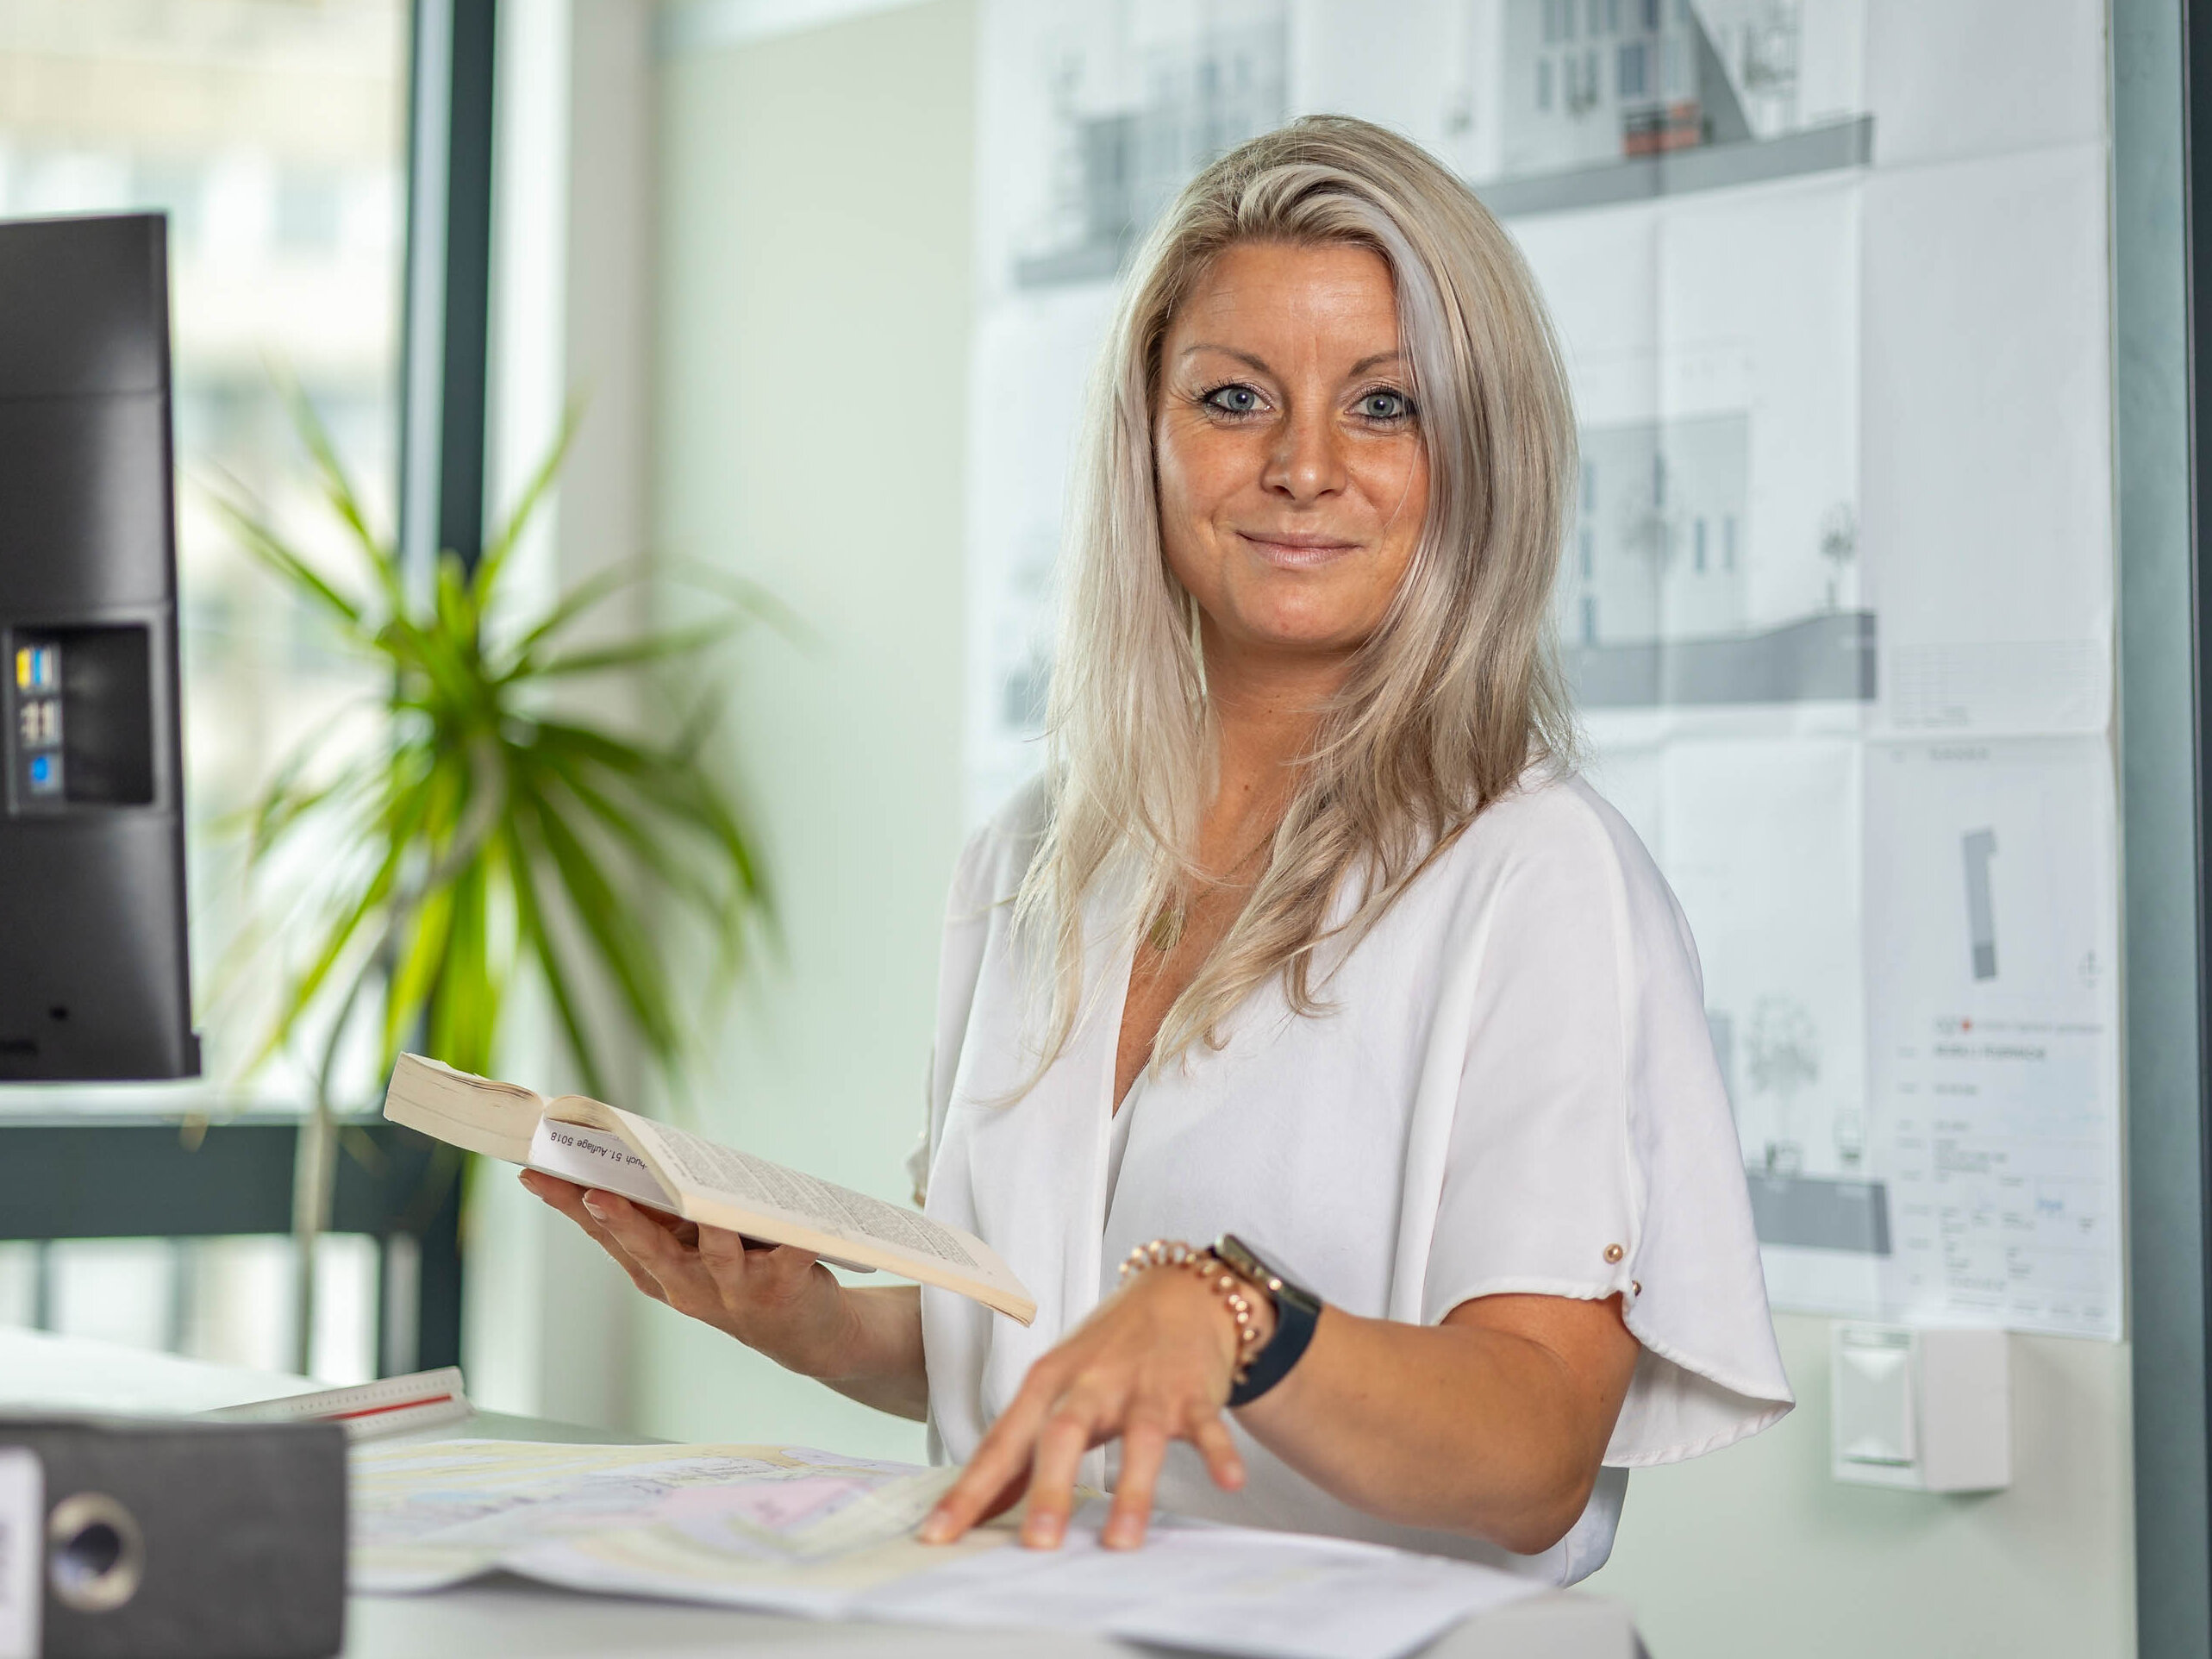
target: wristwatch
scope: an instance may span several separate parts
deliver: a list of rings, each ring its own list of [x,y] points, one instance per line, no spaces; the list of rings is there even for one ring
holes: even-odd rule
[[[1232,1408],[1247,1405],[1262,1396],[1283,1380],[1303,1355],[1311,1340],[1322,1304],[1311,1292],[1289,1280],[1233,1234],[1225,1233],[1210,1247],[1211,1252],[1227,1268],[1270,1297],[1275,1313],[1275,1329],[1268,1343],[1246,1363],[1241,1378],[1234,1384],[1228,1402]]]

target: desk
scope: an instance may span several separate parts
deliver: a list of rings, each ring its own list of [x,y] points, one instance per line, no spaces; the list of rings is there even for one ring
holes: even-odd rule
[[[899,1656],[901,1659],[1124,1659],[1156,1651],[1108,1639],[1062,1633],[930,1629],[849,1621],[813,1621],[730,1610],[577,1594],[500,1576],[425,1597],[352,1599],[344,1659],[478,1659],[506,1654],[557,1659],[678,1659],[709,1655],[808,1659]],[[59,1409],[158,1415],[201,1411],[305,1391],[316,1386],[296,1377],[218,1367],[104,1344],[0,1328],[0,1410]],[[1640,1650],[1625,1610],[1581,1593],[1547,1593],[1470,1619],[1425,1650],[1424,1659],[1633,1659]],[[421,1439],[471,1437],[619,1444],[638,1437],[547,1421],[479,1412],[466,1421],[423,1431]]]

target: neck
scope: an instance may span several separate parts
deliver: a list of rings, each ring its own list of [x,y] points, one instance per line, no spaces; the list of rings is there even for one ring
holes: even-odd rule
[[[1347,655],[1259,651],[1224,642],[1209,620],[1202,627],[1208,684],[1218,736],[1219,787],[1206,810],[1201,838],[1202,857],[1210,863],[1226,847],[1247,843],[1278,819],[1297,785],[1299,763],[1308,752],[1327,704],[1341,686],[1351,666]]]

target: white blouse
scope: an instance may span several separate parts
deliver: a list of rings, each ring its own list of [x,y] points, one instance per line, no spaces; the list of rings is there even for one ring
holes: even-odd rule
[[[1466,1300],[1503,1292],[1623,1300],[1626,1322],[1644,1349],[1589,1507],[1565,1539],[1540,1556],[1522,1556],[1463,1536],[1387,1524],[1339,1502],[1231,1424],[1248,1468],[1241,1492],[1221,1493],[1191,1447],[1176,1444],[1158,1488],[1162,1509],[1255,1524],[1357,1537],[1488,1562],[1565,1584],[1593,1572],[1609,1553],[1630,1468],[1673,1462],[1732,1443],[1778,1420],[1793,1401],[1771,1330],[1736,1136],[1707,1029],[1695,945],[1665,882],[1627,823],[1583,781],[1532,778],[1483,813],[1317,985],[1331,1011],[1298,1017],[1276,980],[1249,996],[1222,1028],[1225,1043],[1134,1085],[1116,1124],[1112,1099],[1117,1042],[1134,942],[1092,906],[1083,1015],[1065,1050],[1025,1096],[1006,1102],[1033,1067],[1051,979],[1038,948],[1011,936],[1011,905],[1041,824],[1043,792],[1030,788],[971,841],[953,880],[942,959],[926,1211],[990,1243],[1040,1305],[1028,1328],[947,1292],[922,1291],[934,1457],[964,1462],[1040,1357],[1112,1291],[1119,1261],[1134,1244],[1159,1236],[1203,1242],[1229,1230],[1330,1305],[1364,1316],[1431,1324]],[[1110,1488],[1119,1443],[1085,1459],[1084,1481]]]

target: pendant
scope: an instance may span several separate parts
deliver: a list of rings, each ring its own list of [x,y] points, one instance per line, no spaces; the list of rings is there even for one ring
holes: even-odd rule
[[[1179,942],[1183,930],[1183,917],[1178,906],[1163,909],[1147,935],[1148,945],[1157,953],[1165,955],[1172,951]]]

